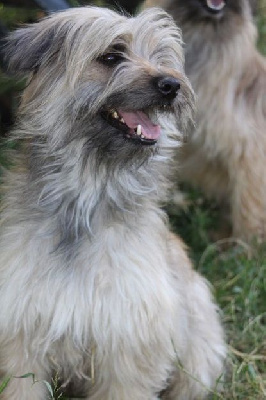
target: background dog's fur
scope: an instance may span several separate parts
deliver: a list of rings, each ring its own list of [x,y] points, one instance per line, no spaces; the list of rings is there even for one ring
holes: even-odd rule
[[[170,387],[167,399],[198,399],[204,397],[222,372],[225,352],[222,329],[206,281],[192,270],[182,242],[168,232],[165,215],[157,205],[164,197],[168,186],[169,158],[176,146],[176,140],[163,131],[157,145],[149,147],[131,142],[102,118],[100,112],[105,106],[136,111],[151,106],[160,109],[161,96],[154,84],[154,78],[165,75],[178,78],[182,86],[171,108],[171,112],[183,127],[191,117],[193,93],[184,73],[180,34],[173,21],[161,10],[148,11],[131,20],[108,10],[88,7],[76,9],[53,15],[39,23],[17,31],[10,38],[8,48],[11,69],[29,75],[29,82],[23,96],[14,137],[24,139],[22,155],[16,160],[13,170],[7,175],[1,222],[0,257],[0,376],[34,373],[36,378],[49,380],[54,370],[65,384],[75,384],[92,400],[155,400],[166,386]],[[26,379],[13,379],[2,395],[2,400],[42,400],[46,398],[45,385],[40,383],[33,385]],[[122,61],[115,66],[108,67],[102,63],[102,55],[114,50],[119,45]],[[188,373],[178,367],[180,362]]]
[[[180,163],[180,179],[199,186],[210,196],[215,196],[224,203],[229,201],[232,217],[233,235],[249,240],[254,236],[265,239],[266,219],[266,177],[265,173],[266,135],[266,62],[256,49],[257,32],[253,22],[249,0],[228,0],[222,18],[211,17],[202,6],[205,0],[159,0],[157,3],[171,13],[183,31],[186,48],[186,70],[198,97],[198,111],[195,129],[188,143],[182,151],[183,157]]]

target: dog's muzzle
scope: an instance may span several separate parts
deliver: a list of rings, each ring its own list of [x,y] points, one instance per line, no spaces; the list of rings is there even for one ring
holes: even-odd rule
[[[159,125],[153,122],[148,114],[145,110],[125,110],[121,108],[113,108],[104,107],[101,113],[102,117],[111,125],[121,132],[125,138],[137,144],[148,145],[154,145],[158,140],[161,130]],[[152,79],[152,84],[156,91],[158,96],[157,105],[153,101],[153,106],[146,106],[151,112],[156,109],[157,111],[161,110],[165,112],[170,109],[175,98],[176,98],[181,87],[179,80],[171,76],[160,76]]]
[[[108,110],[104,110],[102,113],[102,117],[111,125],[120,131],[126,139],[144,145],[154,145],[157,141],[160,135],[160,126],[152,122],[146,113],[140,110],[129,111],[125,111],[120,109],[112,109]]]
[[[209,8],[207,9],[213,13],[218,13],[223,10],[226,5],[226,1],[224,0],[206,0],[206,6]]]

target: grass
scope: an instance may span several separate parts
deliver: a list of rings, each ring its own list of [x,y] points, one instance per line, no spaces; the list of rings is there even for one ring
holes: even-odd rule
[[[258,246],[251,246],[239,241],[229,240],[211,241],[212,233],[217,227],[217,221],[219,217],[218,208],[214,205],[203,199],[200,193],[189,190],[190,206],[185,212],[181,210],[174,214],[170,212],[170,219],[173,229],[180,233],[190,247],[190,255],[194,262],[196,268],[213,284],[216,299],[222,310],[222,318],[226,331],[229,350],[228,368],[224,392],[220,395],[215,394],[211,395],[210,399],[239,400],[262,400],[266,398],[266,245]]]
[[[42,380],[40,381],[35,379],[35,375],[32,373],[28,373],[22,376],[16,377],[9,376],[4,379],[0,385],[0,394],[3,393],[3,392],[11,380],[12,379],[30,379],[33,385],[39,384],[44,385],[46,386],[49,397],[50,400],[69,400],[64,398],[60,389],[60,386],[58,382],[58,377],[56,374],[54,378],[52,378],[51,383],[47,382],[48,381]]]
[[[258,46],[260,50],[263,54],[266,54],[266,0],[259,0],[258,5],[258,10],[257,23],[259,31]]]

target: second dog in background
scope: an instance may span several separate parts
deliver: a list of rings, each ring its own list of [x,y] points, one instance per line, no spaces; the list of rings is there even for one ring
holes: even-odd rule
[[[147,1],[146,6],[153,4],[159,5],[171,13],[175,20],[182,29],[186,48],[186,71],[198,96],[198,108],[196,128],[192,133],[189,143],[184,146],[182,159],[180,163],[180,179],[202,188],[207,195],[229,204],[231,212],[233,235],[248,241],[254,237],[265,240],[266,228],[266,176],[265,172],[266,148],[266,62],[256,49],[257,31],[252,19],[252,10],[255,1],[241,0],[159,0],[157,1]]]

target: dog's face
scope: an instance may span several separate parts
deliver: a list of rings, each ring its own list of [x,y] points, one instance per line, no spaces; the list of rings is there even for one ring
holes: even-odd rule
[[[199,22],[214,22],[226,20],[233,17],[233,16],[242,15],[247,4],[247,0],[178,0],[171,2],[171,6],[174,10],[178,8],[181,13],[181,17],[183,21],[187,21],[192,23]],[[178,18],[178,14],[176,11],[175,13]]]
[[[174,113],[180,121],[185,123],[189,117],[193,102],[193,93],[183,70],[183,62],[182,45],[179,31],[170,17],[162,10],[147,10],[135,18],[127,18],[109,10],[92,7],[70,9],[52,16],[36,24],[17,31],[10,37],[8,51],[11,66],[14,70],[32,75],[22,100],[21,112],[40,135],[47,136],[46,140],[59,148],[76,139],[81,139],[87,152],[97,150],[103,159],[109,158],[130,159],[135,154],[150,155],[163,141],[159,124],[154,118],[160,114]]]

